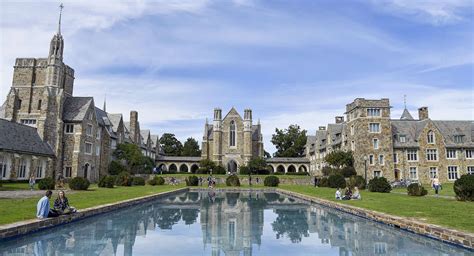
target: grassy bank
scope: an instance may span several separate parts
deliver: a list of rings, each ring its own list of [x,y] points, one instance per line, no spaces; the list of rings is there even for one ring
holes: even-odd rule
[[[143,186],[121,187],[116,187],[112,189],[104,188],[98,188],[97,185],[91,185],[88,191],[75,191],[75,193],[67,194],[70,204],[80,210],[86,208],[120,201],[172,190],[185,186],[184,185],[172,186],[168,185],[158,186]],[[0,225],[35,218],[36,214],[36,204],[40,197],[33,197],[35,198],[15,199],[0,199]],[[57,195],[54,193],[50,202],[52,206]]]
[[[402,194],[390,193],[374,193],[366,191],[361,191],[362,200],[341,201],[337,201],[338,203],[351,205],[380,212],[408,218],[470,232],[474,233],[474,223],[472,220],[472,214],[474,211],[474,203],[470,202],[462,202],[450,199],[431,197],[414,197]],[[280,188],[291,191],[328,200],[335,201],[334,197],[335,189],[329,188],[316,188],[309,186],[281,185]]]

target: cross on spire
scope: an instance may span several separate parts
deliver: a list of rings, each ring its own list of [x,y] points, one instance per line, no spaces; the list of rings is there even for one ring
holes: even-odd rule
[[[406,95],[404,95],[404,107],[406,110]]]
[[[61,3],[59,6],[60,10],[60,13],[58,27],[58,32],[57,32],[59,36],[61,33],[61,23],[62,11],[64,7],[65,6]]]

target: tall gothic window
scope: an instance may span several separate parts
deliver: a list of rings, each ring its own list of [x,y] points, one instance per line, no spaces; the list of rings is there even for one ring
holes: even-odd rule
[[[230,146],[234,146],[236,145],[235,141],[236,143],[236,129],[235,122],[233,119],[230,123],[230,128],[229,126],[230,131],[229,136],[229,144]]]
[[[435,138],[434,133],[431,129],[428,133],[427,138],[427,142],[431,144],[435,143]]]

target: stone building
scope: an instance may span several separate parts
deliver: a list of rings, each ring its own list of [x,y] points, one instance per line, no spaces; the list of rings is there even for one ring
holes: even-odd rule
[[[223,119],[222,117],[222,110],[217,107],[214,111],[214,119],[213,124],[208,124],[207,120],[205,125],[202,146],[202,159],[212,159],[217,164],[225,167],[229,172],[236,172],[241,165],[246,165],[249,160],[254,157],[263,157],[264,153],[262,136],[260,123],[253,125],[252,114],[252,110],[248,109],[244,110],[244,119],[233,107]]]
[[[446,121],[430,120],[427,107],[419,107],[419,118],[415,120],[406,108],[399,119],[391,119],[389,99],[371,100],[357,98],[351,103],[346,105],[346,121],[341,117],[336,117],[336,123],[319,127],[314,136],[307,139],[306,154],[310,161],[310,171],[316,175],[322,175],[321,170],[325,165],[324,158],[329,152],[340,149],[353,152],[354,160],[354,166],[359,175],[365,176],[366,171],[369,180],[375,176],[382,176],[391,181],[402,180],[413,180],[428,184],[433,176],[438,176],[442,182],[454,181],[463,174],[474,174],[474,125],[472,120],[460,121]]]
[[[77,97],[73,95],[74,83],[74,70],[63,62],[64,40],[59,26],[50,43],[48,58],[17,58],[15,62],[12,86],[0,111],[0,117],[12,123],[19,123],[33,127],[42,141],[52,150],[54,157],[49,158],[50,163],[40,177],[56,177],[62,174],[65,178],[84,177],[94,182],[98,180],[100,176],[107,174],[109,164],[113,157],[112,153],[120,143],[134,143],[141,148],[143,154],[154,159],[157,154],[157,135],[151,135],[149,130],[140,131],[137,111],[130,111],[130,122],[125,123],[121,114],[110,114],[106,112],[105,101],[103,109],[96,107],[93,97]],[[5,179],[24,179],[23,173],[13,169],[9,172],[5,172]],[[6,134],[2,127],[1,134]],[[22,152],[12,152],[17,155]],[[27,144],[31,142],[21,140]]]

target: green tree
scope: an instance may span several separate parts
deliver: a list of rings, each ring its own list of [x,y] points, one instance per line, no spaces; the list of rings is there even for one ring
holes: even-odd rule
[[[194,138],[190,137],[191,138],[188,138],[184,144],[182,149],[181,156],[201,156],[201,151],[198,143]]]
[[[260,170],[266,169],[267,165],[266,160],[263,158],[259,157],[255,157],[250,160],[247,165],[253,173]]]
[[[153,167],[154,164],[152,159],[143,155],[139,147],[135,144],[123,143],[124,144],[119,144],[113,154],[119,160],[124,160],[126,164],[125,169],[132,173],[149,173]],[[114,163],[110,168],[113,168],[119,166]]]
[[[264,158],[271,158],[271,154],[268,152],[264,150]]]
[[[176,138],[174,134],[168,133],[164,133],[159,140],[159,142],[166,156],[180,156],[182,152],[183,146],[181,142]]]
[[[212,160],[208,159],[202,159],[199,164],[200,168],[198,168],[202,171],[206,171],[207,173],[211,170],[209,169],[215,169],[216,167],[216,165]]]
[[[345,152],[346,151],[337,150],[339,151],[334,151],[325,156],[324,160],[330,165],[333,167],[337,168],[348,167],[352,167],[354,161],[353,156],[351,151]]]
[[[306,135],[306,130],[301,130],[300,126],[296,125],[291,125],[286,129],[281,130],[277,128],[275,129],[276,134],[273,134],[271,141],[275,146],[277,150],[274,154],[275,157],[300,157],[304,156],[305,147],[307,138]]]

